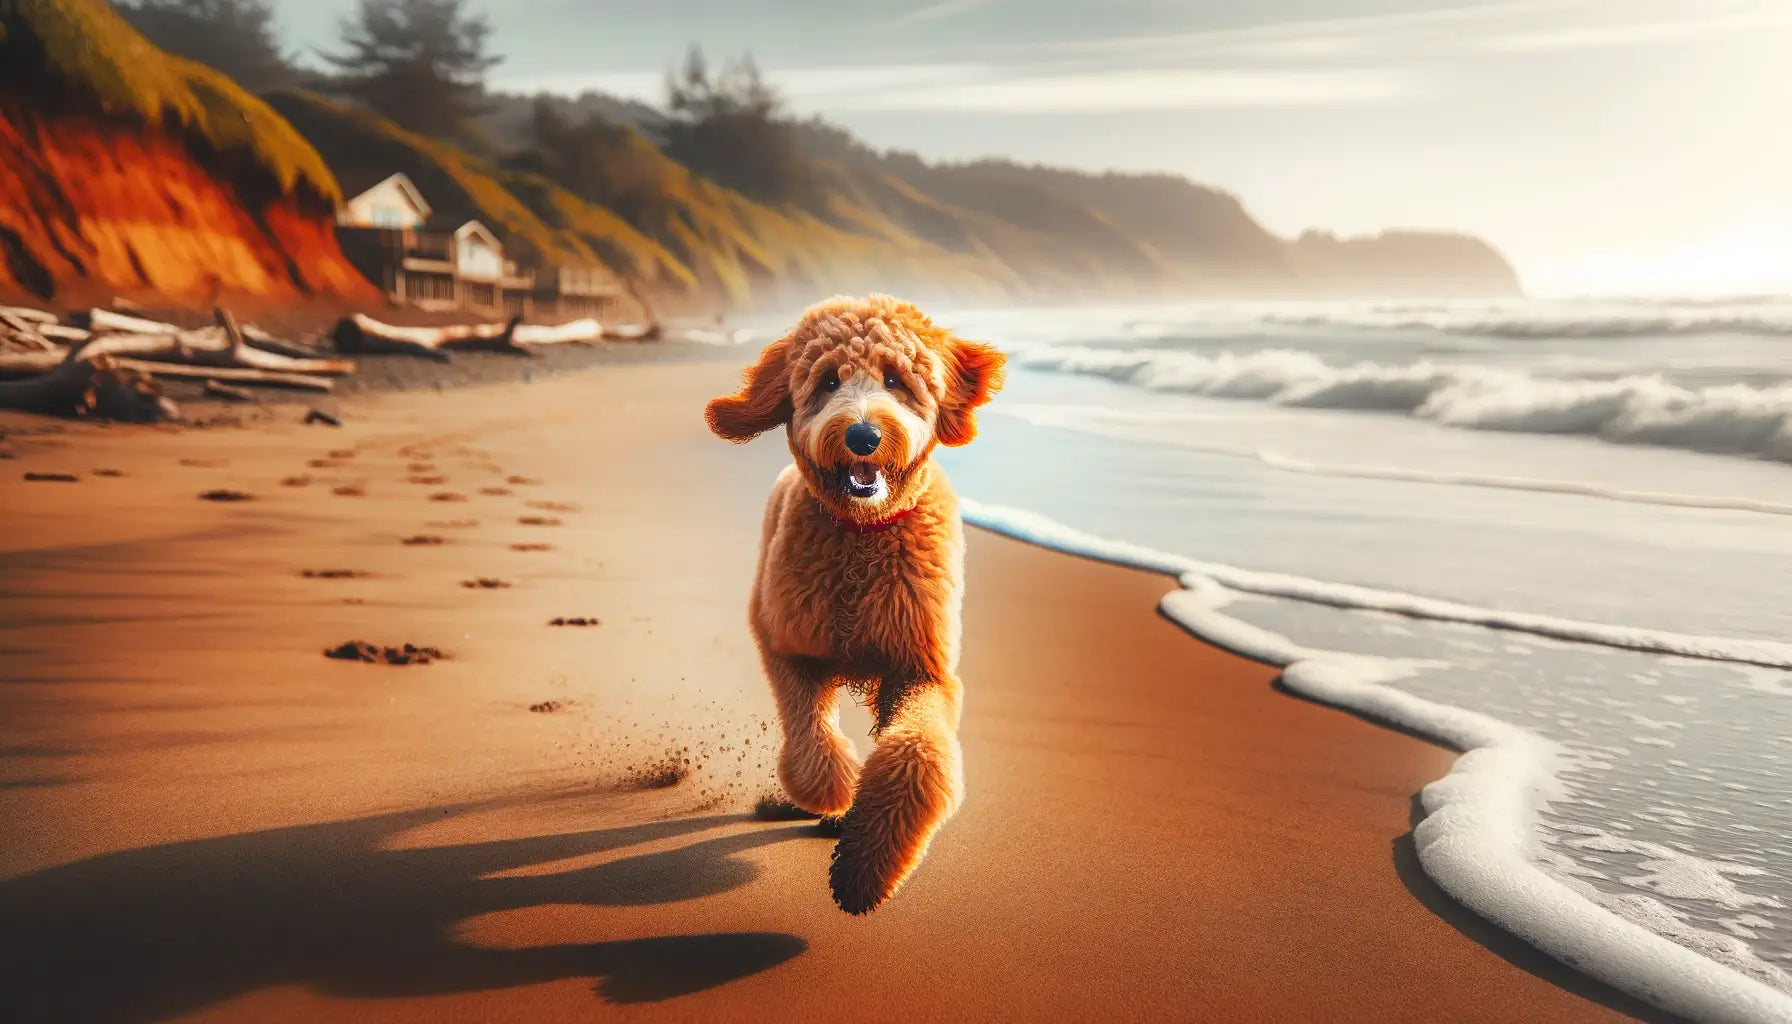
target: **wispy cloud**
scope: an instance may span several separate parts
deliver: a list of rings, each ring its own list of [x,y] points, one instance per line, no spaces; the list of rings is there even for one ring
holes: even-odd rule
[[[1482,48],[1490,50],[1523,51],[1567,50],[1625,47],[1671,42],[1701,36],[1780,26],[1792,26],[1792,4],[1779,3],[1769,7],[1720,11],[1721,4],[1684,15],[1637,21],[1569,24],[1533,31],[1518,31],[1495,36],[1481,41]]]
[[[1792,5],[1783,0],[1702,0],[1696,7],[1683,0],[1514,0],[1501,2],[1345,17],[1284,21],[1241,27],[1066,41],[1050,47],[1060,53],[1170,55],[1276,60],[1295,62],[1406,60],[1481,52],[1590,49],[1659,44],[1771,26],[1792,26]]]
[[[1409,97],[1420,91],[1417,77],[1406,72],[1348,69],[1316,70],[1225,70],[1161,69],[1157,70],[1121,70],[1008,76],[927,88],[876,92],[836,98],[829,106],[839,110],[879,110],[1032,113],[1081,113],[1103,111],[1339,106],[1387,102]]]
[[[991,6],[993,0],[941,0],[899,15],[887,22],[888,26],[905,26],[937,21],[955,17],[979,9]]]
[[[1452,68],[1501,55],[1657,45],[1702,36],[1781,26],[1792,31],[1792,0],[1704,0],[1693,10],[1682,0],[1504,0],[1497,2],[1192,31],[1020,44],[993,44],[974,61],[860,62],[782,67],[768,60],[767,76],[799,112],[906,111],[1035,113],[1146,110],[1358,106],[1408,101],[1451,79]],[[664,92],[664,74],[656,70],[529,75],[507,65],[496,78],[500,89],[575,92],[589,89],[657,102]],[[896,21],[911,24],[950,18],[992,5],[990,0],[941,0],[903,13]]]

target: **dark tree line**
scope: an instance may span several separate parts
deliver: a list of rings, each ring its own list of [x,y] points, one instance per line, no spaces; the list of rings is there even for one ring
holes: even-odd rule
[[[294,79],[294,68],[275,40],[272,7],[266,0],[138,0],[134,3],[121,3],[117,10],[128,22],[159,48],[220,70],[250,92],[258,92],[288,84]]]
[[[486,152],[492,148],[478,121],[487,111],[484,77],[502,59],[489,52],[490,22],[466,0],[361,0],[354,14],[340,22],[338,48],[317,54],[330,71],[303,68],[279,46],[272,0],[126,0],[118,10],[158,47],[216,68],[253,93],[295,84],[351,98],[412,132]],[[534,171],[586,199],[609,207],[645,230],[663,225],[668,212],[662,169],[651,145],[700,175],[765,203],[820,208],[818,183],[804,146],[804,128],[786,114],[781,98],[748,56],[713,66],[700,50],[692,47],[681,66],[667,75],[665,115],[649,144],[637,131],[542,96],[531,110],[525,147],[504,159],[510,167]]]
[[[322,55],[340,74],[339,88],[410,130],[434,138],[467,139],[475,119],[484,109],[484,75],[503,59],[487,52],[490,27],[484,16],[467,12],[465,0],[361,0],[357,15],[341,23],[342,52]]]
[[[663,130],[662,146],[667,154],[698,173],[756,199],[773,204],[808,204],[815,188],[813,169],[801,150],[796,125],[785,115],[781,98],[765,80],[750,56],[741,57],[714,71],[700,49],[692,47],[682,68],[667,76],[668,117]]]
[[[484,75],[502,59],[488,53],[489,25],[484,16],[470,11],[466,0],[361,0],[356,13],[339,24],[340,50],[319,55],[335,74],[300,70],[277,43],[272,0],[137,0],[120,5],[119,12],[152,42],[163,49],[222,71],[248,90],[257,92],[292,84],[304,84],[351,97],[406,128],[431,137],[466,141],[474,136],[473,123],[483,111]]]
[[[669,211],[658,155],[649,142],[633,129],[590,113],[579,118],[577,108],[548,96],[538,96],[531,107],[529,128],[530,146],[511,155],[505,162],[511,168],[537,173],[584,199],[608,207],[636,226],[660,223]]]

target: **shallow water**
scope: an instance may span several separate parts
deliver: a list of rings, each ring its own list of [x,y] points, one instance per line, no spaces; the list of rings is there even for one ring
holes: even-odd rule
[[[1792,441],[1792,304],[1757,300],[1726,305],[1256,306],[939,315],[935,318],[1013,352],[1009,387],[985,417],[978,443],[942,456],[961,492],[981,500],[1033,510],[1076,529],[1225,565],[1378,588],[1500,610],[1739,641],[1792,641],[1792,471],[1777,445]],[[1792,984],[1792,670],[1676,657],[1258,595],[1241,595],[1224,613],[1316,648],[1409,660],[1413,668],[1393,686],[1416,696],[1490,715],[1561,745],[1557,789],[1526,837],[1534,864],[1620,916],[1789,993]]]

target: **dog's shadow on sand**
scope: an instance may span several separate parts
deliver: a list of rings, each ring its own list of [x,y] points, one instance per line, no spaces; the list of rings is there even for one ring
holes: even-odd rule
[[[482,948],[455,938],[458,925],[479,915],[549,904],[632,906],[679,902],[727,891],[753,880],[758,870],[739,853],[813,832],[797,825],[697,838],[678,847],[550,873],[488,877],[641,844],[685,837],[746,820],[742,815],[692,818],[600,830],[412,849],[385,848],[396,833],[441,820],[459,807],[431,809],[174,843],[108,854],[0,882],[0,1021],[157,1021],[270,986],[295,984],[346,998],[420,996],[500,988],[568,978],[596,978],[597,995],[612,1003],[653,1002],[707,989],[777,966],[805,952],[805,940],[790,934],[763,932],[689,934],[517,949]]]

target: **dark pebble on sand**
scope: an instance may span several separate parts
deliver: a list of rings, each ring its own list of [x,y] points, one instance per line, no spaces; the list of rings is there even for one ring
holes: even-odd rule
[[[513,585],[505,580],[487,577],[477,577],[461,581],[460,585],[465,588],[474,589],[499,589],[508,588]]]
[[[308,410],[303,421],[306,425],[319,424],[337,427],[341,427],[341,420],[333,414],[314,408]]]
[[[236,502],[253,500],[253,496],[245,492],[228,489],[216,489],[203,492],[198,497],[203,500],[222,502]]]
[[[445,543],[444,538],[432,535],[417,535],[402,539],[402,543],[408,546],[421,546],[440,545]]]
[[[529,705],[529,711],[537,713],[552,713],[560,710],[565,706],[562,702],[554,700],[551,700]]]
[[[78,478],[75,474],[47,472],[26,472],[23,480],[38,482],[78,482]]]
[[[396,665],[428,664],[446,657],[439,649],[406,643],[401,647],[382,647],[362,641],[350,641],[324,651],[325,656],[332,659]]]
[[[595,617],[557,617],[551,620],[549,624],[553,626],[572,626],[579,627],[596,626],[600,624],[600,620]]]

